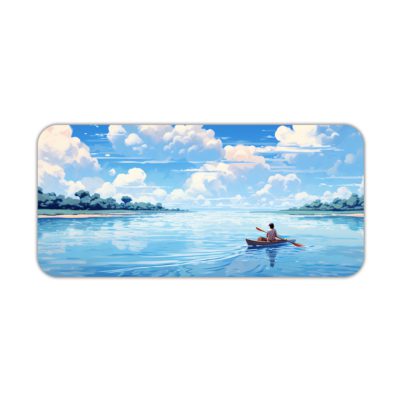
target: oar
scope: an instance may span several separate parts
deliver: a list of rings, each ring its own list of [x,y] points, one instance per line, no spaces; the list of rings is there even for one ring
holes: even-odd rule
[[[290,241],[287,240],[287,239],[283,239],[285,240],[297,247],[303,247],[303,245],[302,244]],[[258,227],[256,227],[257,230],[262,232],[267,233],[266,231]]]

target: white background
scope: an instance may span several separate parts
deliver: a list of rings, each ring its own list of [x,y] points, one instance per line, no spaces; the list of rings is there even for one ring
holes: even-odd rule
[[[245,1],[113,1],[3,1],[0,6],[1,74],[1,224],[2,244],[0,288],[0,398],[5,399],[75,400],[84,399],[335,399],[399,399],[399,302],[399,178],[399,26],[397,2]],[[354,277],[341,279],[54,279],[41,272],[35,262],[35,140],[42,127],[55,122],[346,122],[354,124],[363,132],[367,146],[367,257],[363,270]]]

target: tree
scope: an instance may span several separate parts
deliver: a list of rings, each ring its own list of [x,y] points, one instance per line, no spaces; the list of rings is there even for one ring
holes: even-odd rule
[[[124,204],[125,206],[132,201],[132,198],[128,196],[123,196],[122,195],[121,200]]]
[[[115,209],[119,206],[118,205],[115,199],[110,197],[106,199],[105,200],[106,204],[106,208],[109,209]]]
[[[60,205],[60,208],[65,209],[69,209],[76,210],[81,208],[80,205],[80,201],[77,199],[75,199],[68,197],[64,199]]]
[[[79,190],[79,191],[75,193],[75,196],[79,197],[81,199],[85,197],[89,197],[90,199],[90,193],[87,191],[83,190]]]
[[[354,208],[359,205],[359,198],[357,194],[352,194],[346,201],[346,205],[351,208]]]
[[[322,205],[322,204],[321,200],[318,199],[314,201],[310,204],[311,208],[317,209],[321,207]]]
[[[339,198],[335,198],[332,203],[333,208],[336,210],[340,210],[344,208],[346,203],[345,204],[345,200]]]

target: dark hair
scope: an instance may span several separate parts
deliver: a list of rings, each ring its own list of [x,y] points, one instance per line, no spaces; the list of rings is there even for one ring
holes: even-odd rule
[[[272,223],[270,223],[269,226],[272,230],[274,228],[274,224]]]

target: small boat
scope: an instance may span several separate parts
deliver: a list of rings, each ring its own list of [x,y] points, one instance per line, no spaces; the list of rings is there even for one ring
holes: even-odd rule
[[[292,243],[296,242],[296,239],[278,240],[273,242],[261,241],[246,239],[247,245],[250,246],[271,246],[288,243]]]

